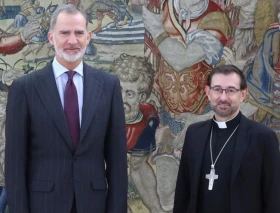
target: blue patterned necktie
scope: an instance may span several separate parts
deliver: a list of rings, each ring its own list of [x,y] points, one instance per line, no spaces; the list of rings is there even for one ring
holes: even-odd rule
[[[68,126],[69,131],[71,136],[74,148],[76,149],[78,145],[79,141],[80,134],[79,113],[78,99],[77,92],[75,85],[73,81],[73,76],[77,73],[74,71],[67,71],[68,79],[65,89],[64,96],[64,111],[66,118]]]

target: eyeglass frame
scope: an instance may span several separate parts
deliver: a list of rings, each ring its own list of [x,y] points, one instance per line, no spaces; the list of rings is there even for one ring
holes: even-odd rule
[[[237,93],[238,92],[244,90],[242,89],[238,89],[234,87],[229,87],[224,89],[218,86],[212,86],[214,87],[209,86],[210,90],[211,90],[220,95],[222,95],[225,90],[225,94],[228,95],[232,95]],[[219,90],[214,90],[217,89]],[[231,90],[233,91],[228,91]]]

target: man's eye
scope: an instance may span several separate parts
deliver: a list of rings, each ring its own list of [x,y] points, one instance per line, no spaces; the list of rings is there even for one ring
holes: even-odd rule
[[[213,90],[216,92],[220,92],[221,90],[221,88],[214,88]]]
[[[85,34],[82,32],[77,32],[76,34],[81,35]]]
[[[227,93],[235,93],[235,89],[233,89],[229,88],[228,90],[227,88]]]

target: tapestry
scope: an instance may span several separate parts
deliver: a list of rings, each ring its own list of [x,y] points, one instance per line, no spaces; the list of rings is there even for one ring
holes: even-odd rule
[[[7,94],[14,79],[40,69],[52,60],[55,54],[53,46],[48,42],[48,34],[51,16],[59,5],[66,3],[78,5],[86,11],[89,23],[88,30],[92,32],[92,38],[86,49],[84,62],[104,72],[108,72],[118,77],[122,88],[126,123],[128,176],[129,180],[127,213],[172,213],[177,174],[186,130],[190,124],[212,118],[213,114],[204,91],[207,77],[213,68],[221,64],[233,64],[242,70],[248,83],[249,95],[241,106],[241,110],[244,115],[273,129],[280,140],[280,0],[51,0],[0,0],[0,151],[0,212],[9,213],[6,197],[4,174],[5,148],[5,127]]]

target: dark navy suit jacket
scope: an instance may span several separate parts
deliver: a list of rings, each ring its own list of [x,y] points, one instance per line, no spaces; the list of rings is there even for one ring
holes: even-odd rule
[[[84,91],[80,140],[78,147],[74,150],[55,80],[51,63],[44,68],[15,80],[9,90],[7,108],[6,131],[6,161],[5,165],[6,171],[5,175],[9,209],[9,213],[69,213],[75,196],[78,213],[125,213],[127,209],[127,167],[125,121],[121,91],[119,81],[116,77],[104,72],[99,71],[89,66],[84,63]]]
[[[276,135],[272,130],[265,126],[249,119],[242,114],[237,134],[233,158],[233,163],[231,173],[230,198],[230,205],[231,213],[280,213],[280,157],[278,141]],[[177,181],[173,213],[196,213],[200,177],[201,173],[201,169],[205,146],[208,141],[208,137],[212,124],[212,119],[206,121],[200,122],[189,126],[186,133],[181,159]]]

